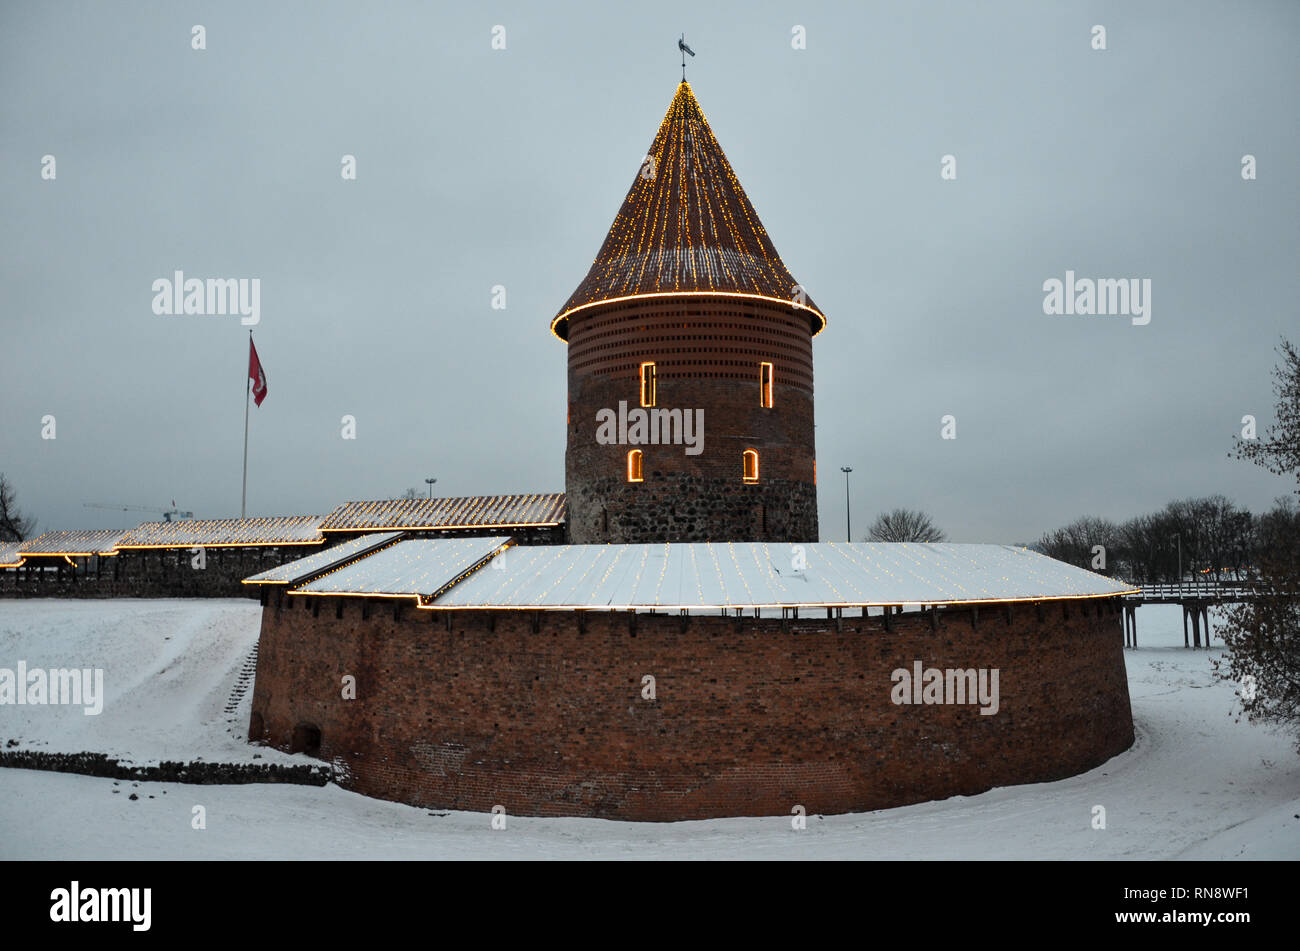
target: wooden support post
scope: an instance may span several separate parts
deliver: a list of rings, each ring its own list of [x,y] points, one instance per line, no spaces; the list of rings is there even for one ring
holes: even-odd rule
[[[978,606],[972,604],[970,611],[970,617],[972,630],[976,630],[978,626],[979,612]]]
[[[886,606],[883,615],[884,625],[886,632],[892,632],[893,628],[892,617],[892,609]]]
[[[938,627],[938,605],[931,605],[929,612],[930,618],[929,618],[932,631],[937,631]]]
[[[835,608],[835,621],[837,633],[842,633],[843,629],[843,621],[842,608]]]
[[[1188,627],[1188,609],[1186,604],[1180,604],[1183,622],[1184,640],[1184,647],[1186,648],[1190,647]]]
[[[1199,605],[1192,605],[1192,636],[1194,649],[1199,649],[1201,645],[1200,628],[1200,610]]]

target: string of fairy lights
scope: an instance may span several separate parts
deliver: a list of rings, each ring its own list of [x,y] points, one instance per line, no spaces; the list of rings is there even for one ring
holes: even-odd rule
[[[118,549],[187,547],[192,546],[218,547],[259,544],[318,545],[325,540],[320,530],[321,516],[271,516],[265,517],[191,520],[144,523],[129,532],[118,545]]]
[[[368,597],[410,598],[426,609],[632,610],[674,607],[686,610],[735,610],[798,607],[845,607],[907,603],[970,604],[1113,596],[1129,590],[1113,581],[1022,550],[993,545],[808,543],[799,594],[793,597],[783,570],[794,548],[757,543],[540,546],[514,550],[498,571],[483,571],[512,546],[509,538],[390,541],[377,549],[348,557],[290,593]],[[664,586],[671,570],[678,578],[676,599],[665,598]],[[687,574],[694,580],[694,599],[681,590]],[[745,590],[742,597],[731,596],[729,580]],[[701,571],[700,553],[705,554],[709,570]]]
[[[573,312],[597,303],[650,294],[720,292],[761,298],[804,307],[816,315],[824,327],[825,319],[810,300],[792,301],[795,280],[786,268],[713,133],[688,83],[680,83],[648,153],[587,275],[552,323],[553,330]]]
[[[290,594],[408,597],[428,596],[443,592],[509,546],[512,539],[501,537],[453,539],[414,539],[400,540],[377,551],[345,562],[321,574],[294,590]]]
[[[346,503],[327,517],[321,527],[327,531],[363,530],[378,528],[442,528],[446,529],[495,526],[510,527],[529,527],[555,525],[564,518],[565,499],[562,493],[430,499],[426,498],[362,501]]]
[[[374,554],[404,538],[402,531],[362,535],[299,559],[277,566],[242,580],[242,584],[292,584],[313,575],[346,567],[360,558]]]
[[[694,610],[875,606],[912,603],[949,604],[1049,600],[1058,598],[1111,597],[1129,590],[1115,581],[1035,555],[998,546],[811,543],[803,544],[807,558],[799,586],[789,585],[791,549],[760,543],[709,543],[549,546],[514,550],[500,572],[482,569],[495,555],[479,551],[474,559],[437,557],[436,547],[451,540],[435,540],[411,551],[414,561],[385,563],[382,579],[365,573],[366,584],[342,591],[336,583],[328,593],[363,595],[379,591],[396,595],[422,592],[421,607],[439,610],[489,609],[612,610],[671,608]],[[664,584],[672,573],[679,579],[673,597],[665,597]],[[439,585],[426,583],[431,576],[439,577]]]

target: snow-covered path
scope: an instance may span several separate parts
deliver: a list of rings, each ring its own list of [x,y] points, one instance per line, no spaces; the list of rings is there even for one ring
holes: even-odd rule
[[[0,858],[857,858],[1300,858],[1300,761],[1286,737],[1235,720],[1233,690],[1210,677],[1208,652],[1184,651],[1178,608],[1151,606],[1139,610],[1140,650],[1125,652],[1139,740],[1133,748],[1089,773],[1054,783],[1001,788],[982,794],[867,814],[808,818],[807,830],[795,832],[785,817],[732,819],[663,824],[509,817],[507,830],[494,831],[484,813],[440,813],[361,797],[338,788],[277,785],[209,786],[126,782],[24,770],[0,770]],[[137,762],[161,759],[304,761],[242,743],[248,697],[232,717],[221,712],[240,665],[257,637],[258,607],[245,601],[54,601],[0,602],[0,667],[25,659],[30,666],[104,666],[107,706],[99,718],[68,709],[0,707],[0,737],[19,737],[24,748],[115,753]],[[1106,829],[1092,829],[1093,807],[1105,807]],[[195,805],[204,806],[206,830],[190,826]]]

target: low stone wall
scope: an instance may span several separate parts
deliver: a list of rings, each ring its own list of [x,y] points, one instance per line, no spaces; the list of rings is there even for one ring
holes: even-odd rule
[[[146,766],[125,765],[103,753],[58,753],[22,750],[2,750],[0,754],[0,767],[53,771],[127,780],[203,784],[286,783],[325,786],[333,778],[330,766],[302,765],[210,763],[201,761],[181,762],[168,761]]]

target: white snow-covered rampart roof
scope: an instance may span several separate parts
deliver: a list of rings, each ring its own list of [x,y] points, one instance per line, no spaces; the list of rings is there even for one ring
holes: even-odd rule
[[[262,517],[144,522],[125,535],[117,546],[121,549],[191,547],[230,547],[298,545],[318,545],[325,540],[320,531],[323,516],[273,516]]]
[[[90,530],[50,531],[21,544],[19,554],[24,557],[53,555],[58,556],[84,556],[100,554],[109,555],[116,554],[116,548],[120,540],[128,534],[128,529]]]
[[[498,557],[506,561],[503,570],[476,572],[438,598],[433,608],[698,608],[827,607],[990,602],[1115,595],[1133,590],[1131,586],[1021,548],[989,544],[833,543],[697,543],[513,547]]]
[[[243,579],[243,584],[294,584],[354,559],[368,554],[401,537],[401,532],[372,533],[358,537]]]
[[[511,543],[509,536],[436,539],[410,539],[385,547],[366,557],[343,565],[294,589],[292,594],[396,596],[410,596],[422,601],[432,598],[490,559],[494,553]]]
[[[347,502],[335,509],[322,521],[322,531],[369,531],[389,529],[430,530],[459,530],[493,528],[500,530],[523,527],[559,526],[566,518],[566,496],[562,493],[543,494],[375,500]]]
[[[392,545],[297,588],[294,593],[417,596],[421,607],[433,609],[669,610],[960,604],[1114,596],[1137,590],[1129,585],[1022,548],[990,544],[832,543],[734,543],[508,546],[508,538],[408,540]]]

